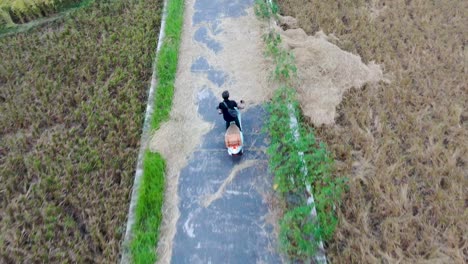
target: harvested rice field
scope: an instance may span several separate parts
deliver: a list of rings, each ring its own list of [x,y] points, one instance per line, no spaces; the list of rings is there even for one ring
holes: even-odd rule
[[[325,35],[329,41],[344,51],[359,56],[364,64],[380,66],[383,75],[379,81],[361,83],[352,81],[347,71],[336,72],[332,77],[326,64],[319,73],[329,79],[324,83],[333,87],[348,83],[347,88],[332,117],[323,122],[307,110],[312,107],[301,97],[304,114],[316,131],[320,139],[327,143],[336,160],[336,173],[349,178],[349,188],[339,209],[339,224],[333,240],[327,244],[327,253],[332,263],[465,263],[468,259],[468,208],[468,102],[467,73],[468,1],[440,1],[400,0],[395,1],[375,0],[370,1],[358,0],[348,1],[278,0],[282,15],[296,17],[297,27],[302,28],[308,35],[318,37]],[[310,47],[309,52],[320,52],[320,47]]]
[[[125,231],[128,209],[138,153],[148,90],[161,19],[162,1],[118,1],[98,1],[51,23],[44,24],[29,31],[0,37],[0,263],[115,263],[120,260],[121,245]]]

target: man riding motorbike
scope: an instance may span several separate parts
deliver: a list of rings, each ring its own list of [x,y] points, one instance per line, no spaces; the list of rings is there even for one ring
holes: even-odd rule
[[[219,103],[219,106],[217,107],[219,114],[223,114],[223,117],[226,123],[226,128],[227,130],[233,120],[238,127],[239,128],[241,132],[242,130],[239,120],[238,116],[232,111],[238,111],[234,108],[236,107],[239,109],[243,109],[244,107],[244,101],[240,99],[240,104],[238,105],[236,101],[232,100],[229,100],[229,93],[226,89],[222,94],[223,101]]]

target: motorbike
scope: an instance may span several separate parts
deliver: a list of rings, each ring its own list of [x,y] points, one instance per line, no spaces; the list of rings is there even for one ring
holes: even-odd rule
[[[225,133],[225,145],[230,156],[239,156],[243,154],[243,143],[244,141],[243,134],[239,127],[237,126],[235,121],[231,121]],[[235,107],[233,108],[236,110],[238,119],[239,121],[239,125],[242,127],[241,113],[240,113],[239,109],[243,109],[242,105],[245,104],[243,100],[240,101],[241,105],[239,108]],[[220,114],[222,114],[221,110],[217,107],[219,115]]]
[[[242,132],[236,124],[235,121],[231,121],[229,126],[225,133],[225,144],[229,155],[232,156],[239,156],[243,154],[243,141],[244,141]],[[238,113],[238,117],[241,128],[242,126],[241,115],[239,109],[235,108],[235,109]]]

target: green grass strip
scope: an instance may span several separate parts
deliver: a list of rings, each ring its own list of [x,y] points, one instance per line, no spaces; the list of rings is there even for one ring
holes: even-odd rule
[[[130,248],[132,255],[133,263],[154,263],[157,257],[154,250],[159,237],[159,228],[162,218],[162,214],[161,209],[163,204],[165,181],[164,173],[165,169],[165,164],[164,160],[159,153],[153,153],[146,150],[143,163],[143,176],[139,193],[138,201],[136,207],[136,222],[134,228],[134,236]]]
[[[151,129],[158,129],[162,122],[168,120],[171,108],[174,91],[174,86],[176,74],[182,27],[183,26],[184,0],[169,0],[167,10],[167,16],[164,43],[159,53],[156,68],[158,81],[155,98],[154,113],[151,120]]]
[[[155,250],[159,237],[159,228],[162,218],[162,214],[161,210],[163,203],[165,180],[164,174],[165,170],[165,162],[162,156],[158,153],[153,153],[146,151],[143,162],[143,177],[137,201],[136,218],[134,229],[134,235],[130,247],[133,263],[153,263],[158,259]],[[168,120],[173,100],[174,88],[183,21],[184,7],[184,0],[168,0],[167,5],[167,12],[165,34],[162,45],[157,58],[156,71],[158,81],[155,96],[154,111],[151,119],[150,128],[154,130],[159,128],[162,122]]]

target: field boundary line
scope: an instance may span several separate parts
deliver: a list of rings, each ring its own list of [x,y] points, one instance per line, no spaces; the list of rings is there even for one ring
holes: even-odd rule
[[[156,55],[152,67],[153,71],[152,75],[150,88],[148,94],[148,99],[140,144],[140,148],[138,156],[136,169],[129,208],[125,236],[122,245],[122,251],[121,264],[131,263],[130,251],[129,248],[132,233],[132,229],[135,222],[135,213],[141,181],[143,173],[143,159],[146,148],[146,144],[148,137],[148,132],[150,128],[150,119],[153,113],[155,101],[154,98],[154,94],[157,87],[157,67],[158,55],[162,46],[162,42],[164,41],[167,12],[167,0],[164,0],[160,29],[156,51]]]

